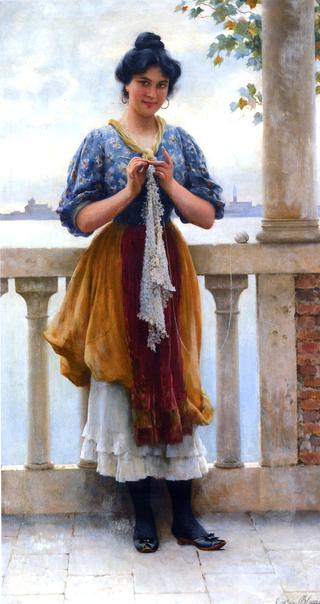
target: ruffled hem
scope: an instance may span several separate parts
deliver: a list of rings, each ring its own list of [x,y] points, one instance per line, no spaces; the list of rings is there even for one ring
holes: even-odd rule
[[[168,480],[185,480],[195,478],[200,478],[208,472],[208,466],[205,457],[200,455],[197,457],[182,457],[168,458],[150,455],[144,456],[135,456],[129,451],[119,455],[102,451],[98,451],[95,441],[91,440],[85,439],[81,451],[81,460],[94,462],[97,463],[96,471],[103,476],[114,476],[117,482],[134,481],[139,480],[148,476],[152,476],[157,479],[164,478]]]
[[[195,478],[200,478],[208,472],[205,447],[195,427],[193,435],[186,435],[180,443],[173,445],[162,443],[156,446],[147,445],[137,446],[133,437],[131,413],[127,391],[122,385],[96,381],[92,376],[88,409],[88,419],[82,434],[84,438],[80,456],[82,462],[97,462],[97,472],[105,476],[113,476],[118,481],[138,480],[150,476],[172,480],[185,480]]]

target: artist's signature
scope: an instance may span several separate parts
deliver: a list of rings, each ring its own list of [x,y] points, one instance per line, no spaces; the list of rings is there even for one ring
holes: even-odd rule
[[[312,599],[310,595],[301,595],[298,599],[294,599],[296,600],[286,598],[284,599],[280,597],[277,598],[275,604],[320,604],[320,600],[316,600]]]

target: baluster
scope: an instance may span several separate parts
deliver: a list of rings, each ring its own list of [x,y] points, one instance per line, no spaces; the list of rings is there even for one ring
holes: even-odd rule
[[[295,298],[294,275],[282,275],[262,274],[257,276],[257,329],[259,345],[261,426],[261,465],[268,466],[288,465],[297,463],[297,378],[296,355],[295,322]]]
[[[16,290],[25,300],[27,305],[28,335],[28,436],[26,469],[45,469],[52,468],[53,464],[49,459],[49,409],[47,344],[42,335],[46,327],[48,314],[47,313],[49,299],[58,289],[58,277],[20,277],[15,279]]]
[[[229,275],[205,275],[205,285],[215,299],[217,320],[216,337],[216,363],[217,381],[216,396],[217,404],[216,409],[217,431],[217,459],[215,463],[217,467],[227,468],[242,467],[240,441],[239,383],[238,323],[238,303],[241,292],[248,287],[248,275],[233,275],[231,280]]]

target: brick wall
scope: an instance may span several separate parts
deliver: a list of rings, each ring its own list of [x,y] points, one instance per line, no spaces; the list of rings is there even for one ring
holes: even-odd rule
[[[296,341],[297,353],[298,393],[298,455],[299,463],[310,464],[320,464],[320,274],[315,274],[300,275],[295,278],[296,304],[296,329],[297,337]]]

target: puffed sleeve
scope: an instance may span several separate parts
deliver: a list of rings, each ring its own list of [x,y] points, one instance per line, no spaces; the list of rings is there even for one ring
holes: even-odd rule
[[[100,200],[106,197],[104,181],[105,159],[104,143],[102,134],[100,130],[96,129],[91,131],[85,138],[79,147],[72,159],[68,169],[67,186],[61,197],[59,205],[56,211],[59,214],[62,225],[68,228],[69,232],[76,236],[89,236],[93,232],[85,233],[77,228],[75,220],[77,214],[83,207],[91,202]]]
[[[186,166],[186,171],[187,177],[184,186],[192,193],[210,202],[215,207],[215,219],[222,219],[224,216],[224,210],[225,204],[222,200],[221,195],[223,190],[221,186],[213,181],[208,171],[204,154],[196,142],[190,134],[186,132],[183,128],[179,127],[178,130],[180,135],[183,153]],[[176,208],[175,211],[184,224],[188,222]]]

